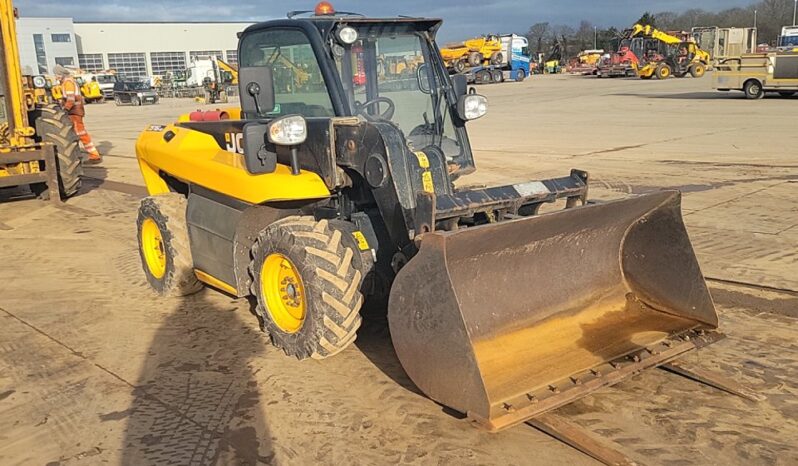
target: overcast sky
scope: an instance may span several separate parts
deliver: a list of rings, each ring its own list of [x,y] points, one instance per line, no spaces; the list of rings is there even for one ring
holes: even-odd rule
[[[654,12],[666,10],[681,11],[691,8],[715,10],[752,4],[753,0],[637,0],[483,0],[476,2],[465,0],[375,0],[368,1],[332,0],[337,10],[358,12],[371,16],[413,15],[443,18],[444,25],[439,38],[449,40],[487,32],[506,33],[525,33],[531,24],[538,22],[575,25],[584,18],[601,27],[630,25],[646,10]],[[22,16],[67,16],[72,13],[76,21],[219,21],[233,20],[258,21],[284,16],[287,10],[313,8],[315,1],[231,0],[224,2],[217,0],[73,0],[14,0]]]

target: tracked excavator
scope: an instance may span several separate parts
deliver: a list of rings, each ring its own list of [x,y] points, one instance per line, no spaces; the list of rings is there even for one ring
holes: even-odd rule
[[[356,339],[364,303],[387,303],[388,326],[396,353],[408,375],[423,393],[493,431],[511,426],[714,341],[718,318],[681,217],[679,192],[666,190],[602,203],[588,201],[589,174],[576,168],[560,177],[477,189],[459,189],[454,181],[476,169],[465,123],[486,114],[487,98],[470,91],[462,76],[450,76],[434,41],[441,20],[405,17],[374,19],[350,13],[337,13],[324,1],[312,12],[293,12],[288,19],[254,24],[241,33],[239,43],[241,108],[229,110],[229,119],[152,124],[140,135],[135,150],[149,194],[140,204],[137,222],[139,249],[147,282],[162,295],[186,295],[208,285],[237,297],[253,296],[260,322],[275,346],[296,359],[324,359],[342,352]],[[381,52],[419,58],[410,86],[395,86],[378,70]],[[275,63],[262,60],[279,51],[324,86],[294,88],[292,76],[275,72]],[[544,204],[560,207],[542,214]]]
[[[66,114],[61,108],[50,101],[46,79],[42,76],[22,76],[16,30],[16,12],[10,0],[0,0],[0,189],[27,185],[32,192],[40,197],[58,201],[76,194],[80,186],[82,171],[79,143],[71,122]]]

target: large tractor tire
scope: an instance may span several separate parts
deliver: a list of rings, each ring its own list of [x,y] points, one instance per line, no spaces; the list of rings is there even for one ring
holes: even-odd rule
[[[495,52],[491,55],[490,59],[490,63],[493,65],[501,65],[504,57],[502,53],[500,52]]]
[[[364,300],[360,290],[363,278],[361,258],[353,237],[326,220],[317,221],[312,217],[291,216],[274,223],[262,230],[252,248],[250,273],[253,280],[252,293],[257,299],[257,312],[263,320],[264,330],[270,335],[272,343],[289,355],[301,359],[311,358],[322,359],[339,353],[352,343],[361,324],[360,309]]]
[[[53,144],[56,152],[56,161],[60,195],[63,200],[76,194],[80,188],[83,171],[80,153],[79,141],[68,115],[61,108],[54,106],[39,107],[29,115],[36,131],[35,141],[40,142],[47,142]],[[30,186],[34,193],[41,198],[46,198],[50,195],[45,183],[38,183]]]
[[[669,65],[663,63],[658,66],[655,73],[657,78],[658,79],[662,80],[667,79],[672,76],[672,71]]]
[[[477,52],[469,52],[467,60],[468,60],[468,64],[473,67],[480,66],[482,65],[483,60],[483,56],[481,53]]]
[[[696,63],[692,65],[691,64],[689,71],[689,72],[693,78],[699,78],[703,77],[706,71],[706,66],[701,63]]]
[[[193,262],[190,248],[186,217],[187,199],[182,195],[175,192],[142,198],[138,213],[137,224],[139,252],[147,281],[158,294],[169,296],[185,296],[199,291],[203,286],[194,273]]]
[[[454,60],[453,67],[454,71],[459,74],[466,70],[467,62],[465,59],[460,59],[455,61]]]

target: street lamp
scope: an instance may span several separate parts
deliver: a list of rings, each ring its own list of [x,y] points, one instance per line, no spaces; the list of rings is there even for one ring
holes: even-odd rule
[[[758,27],[757,26],[757,11],[758,10],[754,9],[754,28]]]
[[[597,49],[597,26],[594,26],[594,50]],[[798,3],[798,0],[796,0],[797,1]]]
[[[798,0],[795,0],[794,3],[793,22],[793,26],[797,25],[796,24],[796,14],[798,11]]]

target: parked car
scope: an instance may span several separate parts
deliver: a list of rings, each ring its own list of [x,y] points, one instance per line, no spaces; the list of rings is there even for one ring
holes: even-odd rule
[[[159,99],[157,92],[151,87],[149,83],[130,81],[119,81],[114,84],[114,100],[117,105],[130,104],[136,106],[144,104],[156,104]]]

